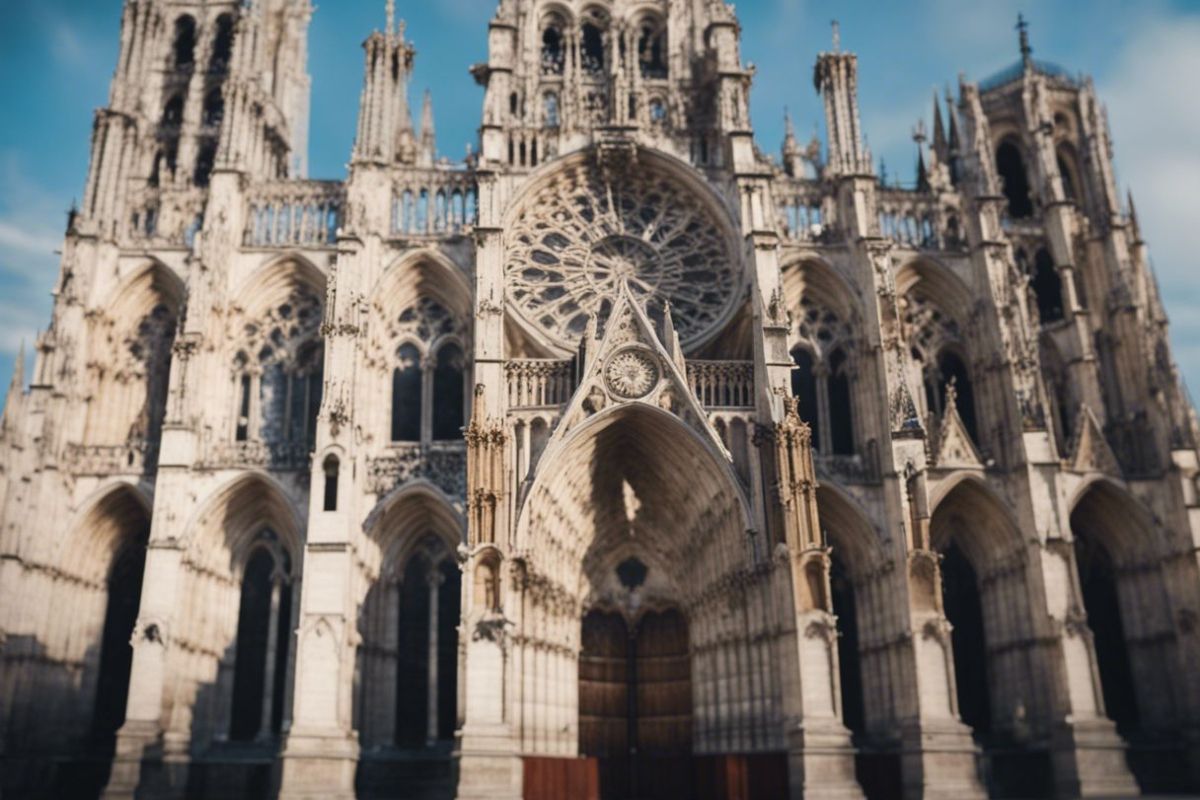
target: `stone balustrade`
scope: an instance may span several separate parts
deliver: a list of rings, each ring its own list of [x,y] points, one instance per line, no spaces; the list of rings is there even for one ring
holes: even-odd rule
[[[690,387],[705,408],[746,408],[754,406],[754,370],[752,361],[712,361],[692,360],[687,363],[687,376]]]
[[[794,241],[825,241],[833,229],[834,208],[831,196],[827,203],[823,186],[815,181],[800,179],[783,179],[775,189],[778,217],[778,226],[786,239]]]
[[[128,216],[129,226],[125,234],[126,243],[133,246],[150,247],[191,247],[197,234],[203,226],[206,195],[201,189],[174,190],[151,188],[134,194],[130,199]]]
[[[279,470],[303,470],[309,468],[311,445],[307,442],[285,442],[269,443],[261,441],[227,441],[210,443],[203,458],[202,466],[209,469],[254,467],[269,468]]]
[[[477,192],[473,172],[440,168],[426,169],[405,169],[395,180],[392,209],[391,234],[398,236],[422,236],[464,232],[477,221]]]
[[[523,359],[506,362],[506,370],[508,393],[508,402],[510,409],[548,408],[560,406],[568,403],[575,389],[575,372],[573,359]]]
[[[345,186],[339,181],[287,181],[267,184],[255,188],[250,195],[244,242],[247,246],[262,247],[285,246],[325,247],[335,244],[338,229],[342,225],[345,201]]]

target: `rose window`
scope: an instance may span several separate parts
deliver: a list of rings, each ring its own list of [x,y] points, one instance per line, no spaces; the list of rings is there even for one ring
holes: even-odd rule
[[[589,315],[605,316],[622,282],[626,282],[635,296],[655,308],[669,301],[676,329],[685,344],[697,341],[726,322],[740,294],[741,278],[729,255],[726,238],[712,211],[692,190],[641,165],[607,181],[598,170],[583,162],[564,169],[528,201],[506,236],[506,277],[508,297],[522,322],[560,345],[576,342],[584,332]]]

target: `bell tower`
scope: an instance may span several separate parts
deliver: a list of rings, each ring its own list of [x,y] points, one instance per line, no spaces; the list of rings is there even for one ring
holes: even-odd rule
[[[748,94],[752,72],[741,67],[738,23],[729,4],[707,0],[642,3],[615,2],[609,6],[591,6],[578,13],[525,0],[503,1],[489,28],[489,62],[472,67],[473,74],[486,91],[482,131],[483,160],[531,170],[547,159],[605,141],[622,140],[659,148],[704,169],[730,163],[726,135],[749,130]]]

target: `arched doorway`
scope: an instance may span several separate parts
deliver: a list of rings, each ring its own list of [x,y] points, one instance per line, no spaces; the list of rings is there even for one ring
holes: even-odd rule
[[[579,753],[599,760],[600,796],[603,800],[648,797],[691,797],[693,792],[690,758],[692,749],[692,688],[687,622],[677,609],[647,612],[630,623],[620,613],[592,610],[582,620],[579,666]]]
[[[931,520],[932,543],[941,556],[942,598],[944,612],[951,626],[951,641],[958,713],[984,751],[983,771],[989,791],[998,796],[1038,797],[1053,791],[1054,779],[1050,754],[1039,731],[1045,731],[1054,710],[1052,674],[1035,637],[1024,538],[1006,506],[982,480],[970,476],[957,481],[935,505]]]
[[[1092,636],[1105,710],[1129,745],[1129,765],[1144,792],[1187,790],[1188,779],[1185,756],[1174,728],[1177,706],[1183,703],[1183,688],[1172,668],[1176,661],[1166,589],[1157,559],[1157,544],[1148,515],[1133,496],[1109,482],[1093,483],[1080,497],[1071,512],[1070,521],[1082,599]]]
[[[783,680],[775,667],[781,647],[795,647],[794,619],[779,609],[776,592],[792,590],[787,566],[771,560],[771,544],[749,535],[746,508],[732,465],[706,436],[654,403],[612,407],[585,420],[565,439],[551,442],[541,458],[517,531],[523,553],[516,595],[508,603],[516,612],[513,654],[516,716],[522,742],[527,799],[585,795],[559,781],[575,781],[574,769],[596,769],[596,788],[606,797],[690,797],[704,785],[712,797],[774,797],[787,781]],[[757,791],[755,779],[783,775],[778,783]],[[569,702],[562,703],[560,675],[570,676]]]

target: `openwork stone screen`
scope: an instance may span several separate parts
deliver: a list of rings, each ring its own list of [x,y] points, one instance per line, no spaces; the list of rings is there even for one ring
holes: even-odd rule
[[[506,276],[509,298],[524,322],[559,344],[573,343],[584,333],[589,315],[604,312],[622,280],[653,308],[669,302],[676,327],[684,343],[699,340],[725,322],[740,295],[740,273],[732,262],[723,228],[695,192],[642,165],[619,175],[606,175],[586,162],[564,168],[528,200],[507,235]]]

